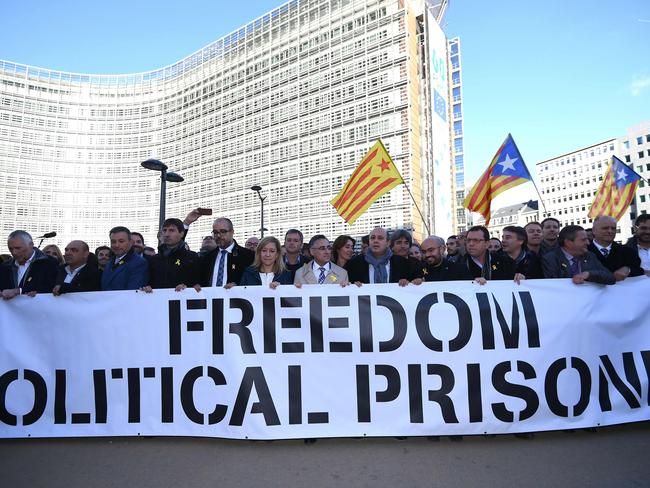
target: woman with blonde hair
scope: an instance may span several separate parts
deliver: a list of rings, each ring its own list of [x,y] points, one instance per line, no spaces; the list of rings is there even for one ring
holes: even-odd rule
[[[42,251],[45,254],[56,259],[59,266],[60,265],[64,265],[65,263],[63,255],[57,245],[51,244],[44,247]]]
[[[291,273],[285,269],[284,262],[282,258],[281,245],[277,238],[270,236],[261,239],[255,251],[255,256],[253,264],[245,269],[239,285],[246,286],[267,286],[274,289],[281,284],[292,284]]]

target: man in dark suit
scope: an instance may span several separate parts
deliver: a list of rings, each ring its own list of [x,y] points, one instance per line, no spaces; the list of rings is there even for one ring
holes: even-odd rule
[[[89,250],[87,243],[79,240],[69,242],[65,249],[64,258],[66,264],[59,268],[55,286],[52,293],[56,296],[66,293],[92,291],[97,291],[101,289],[101,281],[100,283],[101,272],[94,266],[88,264]]]
[[[195,286],[198,291],[201,286],[217,286],[222,287],[228,284],[238,284],[241,280],[244,270],[253,263],[255,253],[238,244],[233,238],[234,230],[232,222],[227,218],[222,217],[215,220],[213,224],[213,235],[218,246],[202,256],[199,263],[200,273],[199,285]]]
[[[483,226],[474,226],[469,229],[467,233],[466,244],[466,254],[460,258],[458,262],[464,266],[469,272],[473,279],[477,280],[480,284],[484,284],[488,280],[513,280],[515,277],[516,267],[512,260],[506,260],[497,254],[491,254],[488,250],[489,232],[487,228]]]
[[[589,241],[586,231],[580,226],[573,225],[563,227],[559,234],[557,248],[545,254],[542,258],[542,267],[545,278],[571,278],[575,284],[581,284],[586,281],[604,284],[614,284],[616,281],[613,274],[603,266],[595,255],[588,251]]]
[[[588,250],[596,256],[603,265],[613,273],[617,281],[621,281],[630,276],[639,276],[644,274],[639,256],[630,248],[614,242],[616,235],[617,222],[612,216],[599,216],[594,220],[592,229],[594,240],[588,245]]]
[[[435,236],[430,236],[422,242],[421,247],[424,258],[422,264],[421,271],[424,281],[445,281],[466,280],[471,281],[472,277],[464,266],[445,256],[445,242],[441,237]]]
[[[409,256],[409,252],[413,244],[412,236],[408,230],[404,229],[398,229],[390,233],[390,248],[394,255],[403,257],[407,260],[409,268],[409,274],[408,279],[411,281],[417,278],[422,278],[422,262],[419,260]]]
[[[179,291],[189,286],[191,287],[198,283],[198,257],[196,253],[186,249],[184,240],[185,230],[181,219],[169,218],[163,224],[161,236],[162,241],[157,254],[148,258],[149,266],[149,284],[143,288],[144,292],[150,292],[154,289],[173,288]]]
[[[369,284],[374,283],[399,283],[400,286],[406,286],[409,282],[409,270],[408,263],[404,257],[394,255],[389,247],[388,235],[386,229],[377,227],[370,233],[369,240],[369,245],[365,253],[354,257],[346,264],[345,268],[348,273],[348,279],[359,286],[363,283]]]
[[[502,248],[501,257],[505,260],[511,260],[515,266],[515,282],[524,279],[538,279],[543,278],[540,259],[537,256],[527,249],[527,232],[523,227],[517,226],[506,226],[502,232]]]
[[[144,258],[136,254],[132,248],[132,238],[131,233],[127,227],[118,226],[110,230],[109,234],[111,249],[114,255],[105,268],[102,274],[101,280],[102,290],[137,290],[147,285],[148,279],[148,264]]]
[[[30,234],[21,230],[17,230],[10,233],[7,243],[12,259],[0,265],[0,288],[2,298],[6,300],[11,299],[20,294],[26,294],[33,297],[38,293],[50,293],[54,285],[57,273],[58,264],[56,259],[47,256],[41,251],[34,247],[32,238]]]

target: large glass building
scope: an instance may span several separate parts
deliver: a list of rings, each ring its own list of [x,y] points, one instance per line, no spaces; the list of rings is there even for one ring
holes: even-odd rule
[[[148,244],[154,243],[158,222],[159,177],[139,165],[147,158],[159,158],[186,180],[167,185],[167,216],[182,217],[199,205],[232,219],[238,240],[260,233],[260,205],[251,185],[262,185],[267,233],[281,237],[289,227],[299,227],[307,237],[319,231],[333,238],[342,233],[362,235],[375,226],[412,228],[419,239],[430,230],[444,236],[451,234],[456,213],[454,184],[456,170],[451,154],[450,66],[447,40],[438,24],[448,3],[419,0],[292,0],[171,66],[154,71],[125,75],[72,74],[0,60],[0,238],[17,228],[36,234],[57,230],[59,245],[79,237],[93,246],[106,243],[111,226],[125,225],[144,234]],[[398,186],[369,209],[352,227],[345,223],[329,204],[376,138],[382,138],[409,188]],[[194,249],[211,226],[211,218],[202,218],[193,226],[187,239]]]

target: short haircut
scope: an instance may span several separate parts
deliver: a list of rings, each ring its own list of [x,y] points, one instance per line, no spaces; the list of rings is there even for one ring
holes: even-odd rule
[[[312,237],[309,242],[309,248],[315,247],[314,246],[316,241],[323,239],[328,241],[329,244],[329,241],[326,236],[325,236],[321,234],[317,234]]]
[[[231,220],[225,217],[220,217],[214,220],[214,224],[215,224],[220,221],[225,222],[227,223],[229,232],[234,230],[234,228]]]
[[[119,233],[123,232],[127,234],[128,239],[130,240],[132,235],[131,231],[127,228],[123,226],[117,226],[112,228],[109,232],[109,236],[113,234]]]
[[[650,214],[640,214],[635,220],[634,225],[637,226],[649,220],[650,220]]]
[[[81,245],[81,248],[83,251],[90,252],[90,250],[88,244],[84,241],[80,240],[76,240],[77,243],[78,241]]]
[[[369,235],[365,235],[361,237],[362,244],[370,245],[369,244]]]
[[[303,242],[304,240],[304,238],[302,233],[300,230],[292,228],[293,229],[289,229],[285,234],[285,239],[286,241],[286,237],[290,234],[298,234],[300,238],[300,241]]]
[[[584,230],[584,228],[578,225],[569,225],[562,228],[559,233],[558,242],[560,246],[563,246],[565,241],[568,240],[572,241],[575,240],[577,233]]]
[[[452,235],[448,237],[447,240],[454,239],[454,240],[458,239],[458,236],[456,235]]]
[[[393,231],[390,236],[390,243],[391,247],[393,246],[395,242],[399,239],[404,238],[408,241],[409,247],[413,245],[413,242],[411,234],[406,230],[404,229],[398,229],[394,231]]]
[[[518,240],[522,241],[522,247],[526,247],[527,243],[527,234],[526,230],[522,227],[518,226],[507,226],[503,228],[502,232],[509,232],[514,234],[517,236]]]
[[[530,221],[532,222],[528,222],[524,227],[524,229],[526,229],[530,226],[532,225],[536,225],[540,227],[541,228],[543,228],[542,224],[536,221]]]
[[[434,235],[430,235],[432,236],[428,236],[425,240],[429,240],[428,239],[435,241],[433,242],[437,242],[439,247],[442,246],[446,246],[446,241],[441,237]]]
[[[478,226],[473,226],[467,231],[468,235],[471,232],[475,232],[479,231],[483,233],[484,238],[487,242],[490,239],[490,235],[488,229],[484,226],[476,225]]]
[[[110,254],[111,250],[108,246],[102,245],[103,246],[98,246],[95,250],[95,255],[99,254],[99,252],[103,250],[107,250]]]
[[[142,234],[138,232],[131,232],[131,239],[134,235],[139,237],[143,244],[143,246],[145,242]]]
[[[557,219],[553,217],[548,217],[543,220],[542,219],[541,225],[543,229],[545,223],[549,221],[551,221],[555,222],[559,226],[561,225],[558,219]]]
[[[165,220],[162,226],[162,228],[173,226],[176,227],[179,232],[179,233],[183,233],[185,229],[183,223],[180,219],[176,218],[170,218]]]
[[[8,237],[8,240],[18,237],[22,239],[24,243],[28,244],[33,243],[32,237],[28,232],[21,230],[15,230],[10,233]]]

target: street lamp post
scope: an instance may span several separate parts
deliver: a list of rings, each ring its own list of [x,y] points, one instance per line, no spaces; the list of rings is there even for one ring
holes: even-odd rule
[[[161,229],[165,220],[166,198],[166,181],[175,182],[181,182],[185,179],[180,175],[174,172],[168,172],[167,169],[168,169],[167,165],[160,161],[155,159],[149,159],[141,163],[144,168],[160,172],[161,183],[160,187],[159,210],[159,230]]]
[[[260,192],[262,188],[262,187],[258,185],[254,185],[250,189],[256,192],[260,200],[261,206],[261,225],[260,229],[261,237],[262,239],[264,236],[264,231],[267,230],[264,226],[264,201],[265,201],[267,197],[265,195],[263,198]]]

